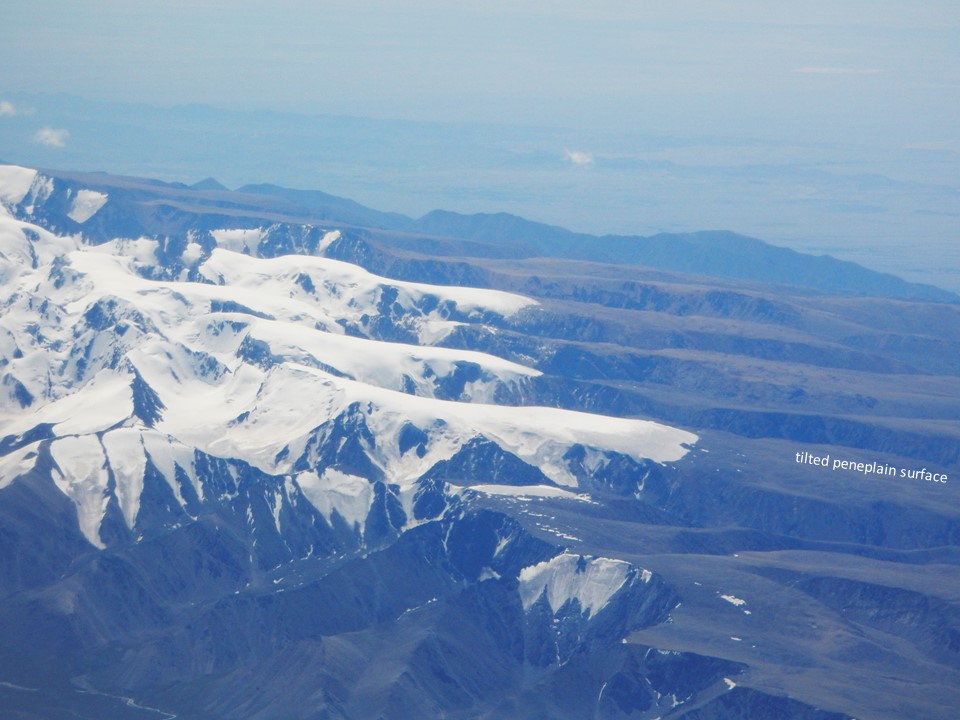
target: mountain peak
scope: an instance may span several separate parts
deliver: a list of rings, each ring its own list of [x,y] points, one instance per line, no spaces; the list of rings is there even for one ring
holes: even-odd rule
[[[190,187],[195,190],[220,191],[229,192],[228,188],[212,177],[208,177],[190,186]]]

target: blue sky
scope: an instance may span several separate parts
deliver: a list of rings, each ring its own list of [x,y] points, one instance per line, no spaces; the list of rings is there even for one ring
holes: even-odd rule
[[[504,210],[582,231],[632,233],[725,228],[960,289],[960,5],[954,0],[813,0],[804,4],[758,0],[702,1],[488,2],[484,3],[281,0],[277,2],[192,0],[36,0],[5,4],[0,22],[0,159],[63,169],[97,169],[191,182],[212,174],[231,187],[258,181],[320,189],[384,209],[417,215],[438,207],[467,212]]]
[[[960,104],[960,9],[953,1],[854,0],[796,3],[762,1],[580,2],[377,2],[154,0],[35,0],[5,5],[0,58],[8,90],[56,92],[160,104],[203,103],[237,108],[350,114],[388,118],[500,121],[655,132],[736,134],[787,139],[957,145]]]

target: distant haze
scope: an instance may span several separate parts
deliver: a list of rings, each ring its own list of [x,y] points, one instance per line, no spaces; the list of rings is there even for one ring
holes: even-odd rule
[[[128,172],[193,182],[211,174],[228,185],[265,181],[318,189],[413,215],[441,206],[466,212],[505,210],[585,231],[643,233],[662,230],[727,228],[806,249],[826,251],[915,279],[960,288],[960,22],[955,2],[823,1],[788,6],[768,2],[578,3],[309,2],[298,0],[276,3],[145,0],[137,3],[38,0],[4,7],[0,40],[0,159],[28,164]]]

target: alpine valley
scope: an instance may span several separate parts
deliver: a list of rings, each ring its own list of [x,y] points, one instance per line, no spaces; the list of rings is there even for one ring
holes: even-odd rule
[[[415,220],[321,193],[253,185],[231,192],[212,180],[189,186],[142,179],[0,165],[0,716],[25,720],[312,720],[452,718],[707,720],[955,719],[960,692],[960,297],[824,256],[809,256],[729,233],[596,238],[507,216],[436,212]]]

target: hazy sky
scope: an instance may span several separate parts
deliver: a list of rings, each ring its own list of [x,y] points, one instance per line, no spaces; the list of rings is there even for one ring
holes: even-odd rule
[[[7,91],[68,92],[83,96],[169,105],[183,103],[418,119],[502,121],[677,134],[708,134],[945,147],[960,150],[960,5],[954,0],[814,0],[797,4],[772,0],[535,2],[490,0],[484,3],[284,0],[270,3],[245,0],[33,0],[5,4],[0,14],[0,86]]]

